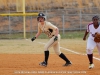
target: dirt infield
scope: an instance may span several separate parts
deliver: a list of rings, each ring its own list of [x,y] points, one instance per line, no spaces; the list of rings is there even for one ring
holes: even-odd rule
[[[25,39],[27,40],[0,40],[0,75],[100,75],[100,56],[99,56],[96,48],[94,51],[94,56],[98,59],[94,59],[94,61],[95,67],[92,69],[88,69],[89,63],[86,55],[82,55],[86,53],[86,41],[84,42],[83,40],[79,39],[62,39],[60,43],[62,48],[61,49],[62,52],[72,61],[72,65],[67,67],[63,67],[62,65],[66,63],[55,54],[53,49],[51,48],[49,49],[50,51],[49,63],[47,67],[43,67],[38,64],[43,61],[44,57],[44,43],[45,43],[49,40],[45,39],[39,39],[33,42],[30,41],[30,39]],[[68,49],[72,51],[80,53],[81,54],[76,54],[65,49]]]
[[[49,63],[47,67],[41,67],[39,64],[39,62],[43,61],[44,56],[42,55],[44,54],[0,54],[0,75],[99,75],[100,73],[100,61],[96,60],[94,60],[95,68],[91,69],[88,69],[88,62],[87,57],[83,55],[71,54],[66,54],[67,57],[71,60],[73,64],[71,66],[65,67],[62,66],[65,62],[56,55],[55,54],[51,54],[49,59]]]

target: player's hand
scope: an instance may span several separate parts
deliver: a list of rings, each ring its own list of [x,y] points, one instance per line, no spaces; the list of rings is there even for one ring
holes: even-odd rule
[[[86,37],[83,37],[84,42],[86,39]]]
[[[58,40],[58,36],[55,36],[54,41],[57,41]]]
[[[37,38],[35,37],[34,37],[30,40],[33,41]]]

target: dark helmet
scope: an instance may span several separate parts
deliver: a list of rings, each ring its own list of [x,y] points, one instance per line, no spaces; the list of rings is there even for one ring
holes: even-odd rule
[[[43,17],[45,21],[46,17],[43,13],[39,13],[37,17],[37,22],[39,19],[39,17]]]
[[[97,16],[93,16],[92,19],[93,20],[94,19],[98,19],[99,21],[99,16],[95,15]]]

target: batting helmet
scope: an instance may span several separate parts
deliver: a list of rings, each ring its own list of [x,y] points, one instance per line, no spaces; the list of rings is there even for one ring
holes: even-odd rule
[[[46,17],[43,13],[39,13],[37,17],[37,21],[39,21],[39,18],[42,17],[43,17],[45,21]]]

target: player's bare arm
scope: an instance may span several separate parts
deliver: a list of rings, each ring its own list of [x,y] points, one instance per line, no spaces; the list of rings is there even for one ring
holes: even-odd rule
[[[38,36],[42,33],[40,32],[36,32],[38,33],[34,36],[36,37],[34,37],[30,40],[33,41],[37,38],[38,38]]]
[[[39,24],[38,26],[38,31],[35,36],[36,37],[34,37],[30,40],[33,41],[37,38],[38,38],[38,37],[41,33],[41,29],[39,28]]]
[[[84,40],[86,40],[86,38],[89,32],[88,33],[86,29],[83,39]]]
[[[56,31],[55,37],[56,35],[57,37],[59,33],[59,29],[57,27],[55,31]]]
[[[34,36],[37,38],[38,38],[41,33],[39,32]]]

